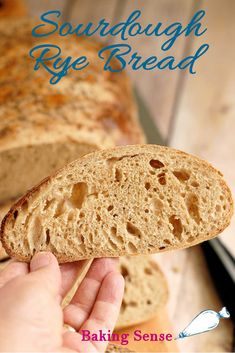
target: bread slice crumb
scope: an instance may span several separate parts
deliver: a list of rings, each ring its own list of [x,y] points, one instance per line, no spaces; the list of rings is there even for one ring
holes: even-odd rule
[[[77,160],[46,179],[30,191],[14,205],[2,222],[1,233],[2,243],[8,254],[24,261],[29,261],[37,251],[52,251],[61,263],[98,257],[146,254],[175,249],[182,249],[212,238],[224,230],[229,225],[233,210],[233,205],[231,193],[221,174],[208,163],[188,154],[166,147],[154,145],[135,145],[94,152]]]

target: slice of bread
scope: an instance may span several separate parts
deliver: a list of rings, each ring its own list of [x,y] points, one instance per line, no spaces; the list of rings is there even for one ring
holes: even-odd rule
[[[79,71],[71,71],[56,84],[49,84],[49,73],[41,67],[38,71],[33,70],[35,62],[29,57],[29,52],[35,45],[44,44],[44,38],[34,38],[31,33],[35,23],[28,19],[0,21],[0,34],[1,38],[0,55],[1,59],[0,94],[0,204],[11,198],[17,198],[22,195],[30,188],[51,173],[83,155],[92,151],[119,145],[142,143],[145,141],[144,134],[138,121],[137,109],[130,82],[125,72],[115,73],[109,73],[103,70],[103,64],[97,54],[103,45],[87,38],[67,37],[54,36],[50,37],[50,43],[60,46],[64,57],[70,56],[74,59],[81,53],[87,56],[90,62],[89,70]]]
[[[125,291],[119,316],[115,329],[119,329],[144,322],[156,316],[159,309],[166,305],[168,298],[168,289],[166,280],[157,263],[148,256],[120,257],[119,267],[120,271],[125,279]]]
[[[29,261],[35,252],[45,250],[52,251],[61,263],[83,259],[109,256],[113,257],[132,254],[144,254],[188,247],[214,237],[228,226],[233,212],[233,205],[231,193],[220,173],[206,162],[188,154],[170,148],[154,145],[136,145],[95,152],[78,159],[37,185],[15,204],[2,222],[1,231],[1,241],[8,254],[24,261]]]
[[[11,201],[10,201],[4,204],[5,205],[0,205],[0,224],[2,220],[9,210],[10,210],[11,206],[14,202],[13,200]],[[2,245],[0,241],[0,261],[1,261],[8,258],[9,256],[5,251],[5,250]]]

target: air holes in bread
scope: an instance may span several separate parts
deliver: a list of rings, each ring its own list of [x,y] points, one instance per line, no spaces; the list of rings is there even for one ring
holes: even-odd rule
[[[128,252],[132,254],[132,253],[135,254],[137,253],[137,249],[135,245],[132,243],[130,242],[127,244]]]
[[[73,185],[72,193],[70,199],[71,202],[74,208],[76,208],[81,209],[84,201],[87,195],[88,189],[87,184],[83,182],[78,183]]]
[[[165,173],[162,173],[158,175],[158,180],[161,185],[166,185],[166,180]]]
[[[181,182],[185,182],[185,181],[189,180],[190,176],[190,175],[187,171],[183,170],[179,170],[177,171],[173,171],[173,175]]]
[[[120,270],[121,273],[124,278],[128,277],[129,275],[128,268],[127,270],[126,266],[121,265]]]
[[[111,206],[108,206],[107,210],[110,212],[112,209],[113,211],[114,206],[113,208],[113,205],[109,205]]]
[[[162,246],[158,248],[160,249],[158,250],[163,250],[167,247],[164,246]]]
[[[150,268],[146,267],[144,270],[145,274],[148,275],[152,275],[152,270]]]
[[[55,213],[55,218],[57,218],[63,214],[64,212],[64,208],[65,202],[66,201],[62,200],[58,203]]]
[[[151,300],[148,299],[147,301],[147,305],[151,305],[152,304]]]
[[[129,306],[133,307],[137,307],[137,303],[133,301],[130,301],[129,304]]]
[[[141,234],[140,230],[131,223],[129,222],[127,222],[127,224],[126,228],[128,233],[139,238],[141,238]]]
[[[194,241],[195,240],[194,237],[190,236],[187,240],[188,243],[190,243]]]
[[[28,239],[31,250],[41,244],[42,236],[42,231],[43,231],[41,222],[39,218],[40,217],[35,217],[32,221],[29,228]]]
[[[50,241],[50,231],[48,228],[46,231],[46,245],[49,245]]]
[[[18,211],[16,211],[18,210],[14,211],[13,215],[15,220],[17,219],[18,215]]]
[[[112,157],[108,159],[107,158],[106,162],[108,166],[108,167],[112,168],[113,164],[118,161],[118,158],[116,157]]]
[[[112,236],[116,236],[117,232],[117,228],[115,227],[111,227],[111,234]]]
[[[150,189],[151,185],[149,182],[146,182],[145,185],[145,189],[148,190]]]
[[[190,194],[187,199],[186,204],[190,217],[198,224],[199,224],[201,218],[200,217],[199,211],[198,198],[195,194]]]
[[[169,221],[172,226],[173,226],[173,230],[172,230],[174,237],[178,239],[179,240],[181,240],[181,236],[183,231],[183,229],[181,221],[177,216],[173,215],[171,217],[170,215]]]
[[[161,161],[153,159],[151,161],[150,159],[150,163],[149,161],[151,167],[155,169],[159,169],[164,167],[164,165]]]
[[[46,200],[45,205],[43,209],[43,211],[44,211],[48,210],[53,203],[54,202],[56,201],[53,199],[51,200]]]
[[[198,186],[199,188],[199,183],[195,181],[194,180],[191,184],[192,186],[197,188]]]
[[[127,305],[125,301],[126,300],[123,300],[121,306],[121,312],[124,312],[126,309]]]
[[[160,215],[163,209],[163,203],[160,199],[156,198],[154,198],[153,201],[153,207],[155,214],[156,215]]]
[[[120,170],[117,168],[115,168],[115,180],[116,182],[120,182],[122,178],[122,174]]]

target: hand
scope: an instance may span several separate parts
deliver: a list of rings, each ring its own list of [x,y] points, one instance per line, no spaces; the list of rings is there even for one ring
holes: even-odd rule
[[[39,351],[43,352],[54,351],[95,352],[104,352],[108,342],[88,342],[82,341],[81,330],[89,330],[95,332],[99,330],[113,330],[117,319],[123,295],[124,283],[123,277],[116,270],[117,260],[106,258],[94,260],[88,272],[76,292],[70,304],[63,311],[60,304],[62,300],[73,284],[79,271],[84,264],[84,261],[59,266],[55,257],[50,253],[41,252],[35,255],[30,264],[18,262],[13,262],[0,272],[0,351]],[[64,323],[73,327],[77,332],[70,332],[64,328]]]

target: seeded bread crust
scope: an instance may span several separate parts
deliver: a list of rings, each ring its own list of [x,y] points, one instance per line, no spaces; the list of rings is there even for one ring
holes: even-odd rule
[[[49,83],[50,76],[45,69],[34,70],[35,61],[29,57],[29,51],[36,45],[44,43],[45,39],[36,38],[32,36],[31,32],[35,24],[28,19],[12,20],[0,21],[0,33],[1,39],[0,58],[0,166],[0,203],[11,198],[18,197],[49,174],[83,155],[98,149],[108,148],[118,145],[133,144],[145,142],[144,134],[139,124],[136,104],[132,92],[131,84],[125,72],[116,73],[104,72],[102,63],[97,54],[103,45],[90,39],[78,37],[74,38],[54,36],[50,38],[50,43],[61,47],[63,57],[71,56],[74,60],[80,55],[86,55],[90,63],[89,68],[81,71],[71,71],[57,84],[53,85]],[[17,182],[11,175],[18,175]]]
[[[2,222],[1,231],[2,244],[9,255],[28,262],[36,251],[51,250],[61,263],[97,257],[155,253],[161,251],[185,248],[215,237],[229,225],[233,211],[233,203],[231,193],[220,172],[203,160],[180,151],[165,147],[153,145],[138,145],[121,147],[103,151],[98,151],[84,156],[43,181],[30,191],[13,206]]]

